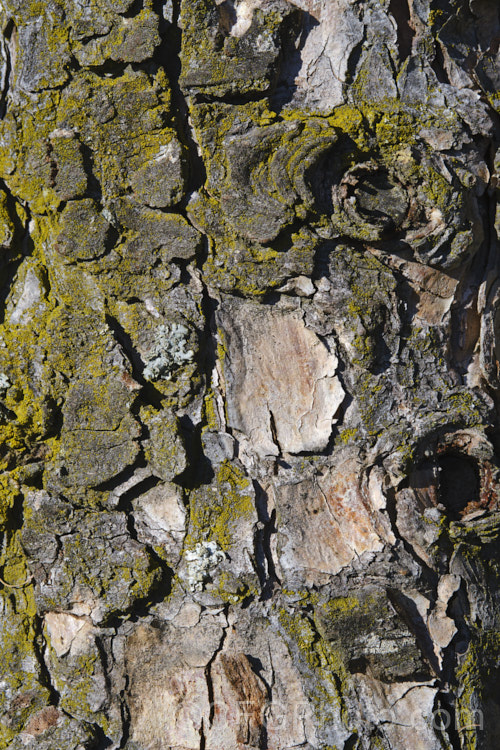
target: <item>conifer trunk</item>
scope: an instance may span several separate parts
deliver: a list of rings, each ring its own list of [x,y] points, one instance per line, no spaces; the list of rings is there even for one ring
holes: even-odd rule
[[[500,83],[500,17],[496,0],[2,0],[1,19],[0,178],[1,309],[0,326],[0,596],[0,748],[56,750],[494,750],[500,746],[500,511],[498,167]]]

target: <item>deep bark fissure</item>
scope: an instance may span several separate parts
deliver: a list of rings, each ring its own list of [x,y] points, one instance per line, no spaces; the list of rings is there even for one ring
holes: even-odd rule
[[[12,73],[11,55],[9,45],[11,38],[15,28],[11,19],[7,25],[3,34],[3,50],[5,53],[5,62],[6,64],[4,77],[3,88],[0,97],[0,119],[4,119],[7,109],[7,104],[9,95],[9,91],[11,83],[10,80]]]
[[[415,31],[411,24],[411,18],[408,0],[391,0],[389,7],[389,11],[392,15],[396,23],[400,61],[403,62],[410,56],[412,49],[412,43],[415,35]]]
[[[212,677],[212,667],[219,654],[223,651],[229,626],[226,626],[223,631],[217,648],[211,657],[204,670],[208,695],[209,711],[207,719],[208,721],[208,728],[212,727],[214,720],[216,707],[215,702],[215,695]],[[202,719],[202,739],[205,743],[205,733]]]

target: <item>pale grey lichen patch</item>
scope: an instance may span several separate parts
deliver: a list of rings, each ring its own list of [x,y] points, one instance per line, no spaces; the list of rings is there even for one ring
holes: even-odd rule
[[[10,323],[16,325],[25,325],[29,323],[36,311],[44,307],[45,303],[46,286],[43,271],[40,266],[29,261],[26,266],[21,268],[18,280],[14,282],[11,296],[7,304],[7,309]]]
[[[185,551],[185,558],[187,565],[187,576],[186,581],[189,587],[193,591],[202,591],[206,582],[210,579],[212,573],[220,563],[225,560],[226,555],[215,541],[198,543],[194,549]]]
[[[0,373],[0,398],[5,396],[8,389],[11,385],[11,383],[9,379],[5,373],[1,372]]]
[[[143,374],[145,379],[150,380],[164,379],[170,380],[175,369],[193,360],[194,354],[193,349],[187,349],[188,337],[188,328],[182,324],[174,323],[170,326],[164,325],[159,326],[156,332],[154,345],[149,355]]]

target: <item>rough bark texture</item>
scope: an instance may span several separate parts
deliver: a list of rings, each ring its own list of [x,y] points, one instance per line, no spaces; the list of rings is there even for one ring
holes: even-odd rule
[[[500,423],[500,294],[497,197],[500,87],[498,0],[46,0],[4,0],[1,11],[0,232],[2,275],[0,342],[1,501],[0,748],[168,750],[496,750],[500,745]]]

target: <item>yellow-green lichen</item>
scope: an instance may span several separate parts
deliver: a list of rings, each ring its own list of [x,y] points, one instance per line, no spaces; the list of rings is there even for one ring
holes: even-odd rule
[[[316,677],[313,688],[309,697],[313,705],[318,720],[322,726],[326,725],[335,717],[339,716],[347,723],[347,713],[345,699],[349,691],[349,676],[342,654],[320,635],[308,617],[302,614],[289,612],[286,608],[282,608],[279,613],[279,621],[289,641],[289,649],[293,657],[296,647],[299,658]]]
[[[191,495],[190,510],[190,529],[185,545],[189,549],[202,539],[216,542],[220,549],[227,553],[237,542],[234,535],[240,522],[250,522],[254,516],[255,512],[251,482],[247,476],[235,465],[225,460],[218,469],[216,479],[216,485],[207,487],[202,491],[198,490]]]
[[[476,750],[479,746],[479,738],[482,733],[483,727],[487,728],[491,719],[485,712],[485,702],[498,683],[500,672],[500,635],[498,631],[481,632],[474,629],[471,634],[471,640],[466,654],[461,661],[456,671],[455,676],[458,682],[456,711],[458,728],[463,744],[464,750]]]
[[[0,699],[3,719],[0,723],[0,748],[6,748],[14,735],[21,731],[30,715],[48,702],[49,692],[43,685],[36,649],[37,632],[38,632],[33,584],[19,536],[19,531],[7,533],[0,561],[1,578],[0,589],[2,615],[0,629],[0,655],[4,685]]]

